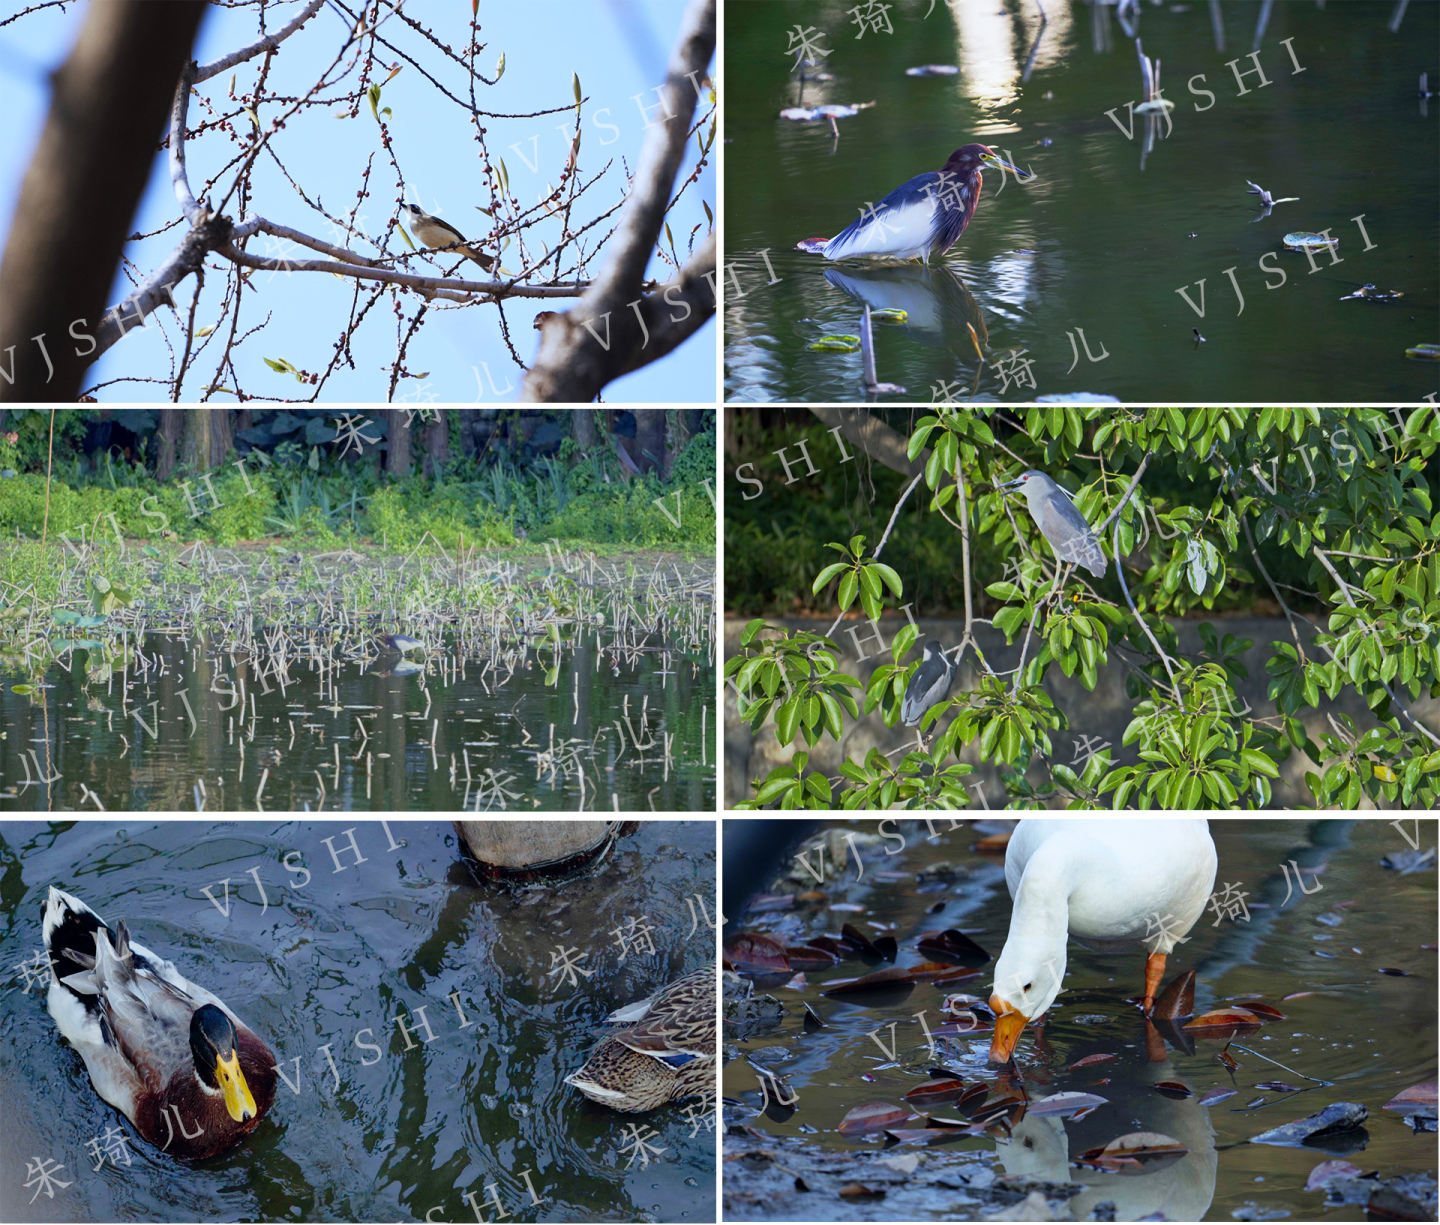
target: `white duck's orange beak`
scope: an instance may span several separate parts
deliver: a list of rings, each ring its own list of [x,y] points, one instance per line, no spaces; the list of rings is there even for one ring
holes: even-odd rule
[[[995,1021],[989,1058],[992,1063],[1008,1063],[1013,1057],[1014,1048],[1027,1021],[1026,1016],[996,994],[990,998],[989,1004],[995,1015]]]

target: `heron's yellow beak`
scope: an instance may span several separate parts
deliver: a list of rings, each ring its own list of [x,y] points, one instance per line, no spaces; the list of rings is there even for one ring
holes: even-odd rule
[[[234,1121],[243,1122],[257,1115],[255,1102],[238,1062],[238,1051],[232,1049],[228,1057],[217,1055],[215,1073],[227,1111]]]
[[[996,994],[990,998],[989,1004],[996,1017],[989,1056],[991,1063],[1008,1063],[1013,1057],[1013,1052],[1027,1020],[1025,1016]]]

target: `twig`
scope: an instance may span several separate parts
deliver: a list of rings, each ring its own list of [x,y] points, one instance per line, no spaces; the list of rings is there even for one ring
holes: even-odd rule
[[[1124,577],[1119,533],[1121,526],[1117,523],[1115,527],[1115,548],[1117,573],[1126,602],[1132,614],[1158,655],[1170,680],[1173,694],[1182,713],[1186,712],[1182,694],[1175,679],[1170,660],[1136,607]]]
[[[1294,1075],[1303,1077],[1322,1085],[1331,1085],[1336,1082],[1318,1079],[1296,1071],[1276,1061],[1231,1041],[1230,1045],[1236,1046],[1247,1053],[1271,1063]]]
[[[873,556],[877,561],[896,521],[901,508],[914,488],[924,475],[923,468],[908,485],[895,505],[885,531],[875,549]]]
[[[1295,624],[1295,617],[1279,592],[1274,582],[1260,558],[1248,521],[1248,517],[1241,512],[1237,504],[1236,509],[1242,523],[1251,552],[1257,566],[1285,615],[1298,651],[1300,663],[1304,665],[1307,661],[1305,651]]]

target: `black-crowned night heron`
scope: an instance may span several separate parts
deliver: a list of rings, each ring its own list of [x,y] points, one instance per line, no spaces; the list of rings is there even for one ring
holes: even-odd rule
[[[1048,476],[1035,470],[1028,470],[1013,480],[996,487],[1003,490],[1018,488],[1024,490],[1030,515],[1060,561],[1085,566],[1097,579],[1105,576],[1107,563],[1097,538],[1064,489]]]
[[[946,698],[953,682],[956,667],[946,655],[939,641],[931,640],[924,645],[922,662],[910,679],[901,707],[901,717],[905,726],[916,726],[926,711]]]

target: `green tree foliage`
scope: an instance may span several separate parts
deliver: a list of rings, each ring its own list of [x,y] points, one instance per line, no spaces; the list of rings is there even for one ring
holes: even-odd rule
[[[979,684],[932,707],[921,722],[932,741],[895,762],[874,748],[863,762],[845,761],[835,779],[807,770],[808,752],[755,783],[755,796],[737,807],[953,807],[967,803],[959,751],[977,742],[979,759],[999,764],[1012,807],[1062,802],[1069,808],[1258,809],[1272,805],[1271,784],[1292,752],[1302,750],[1321,770],[1304,775],[1315,805],[1433,807],[1440,792],[1440,734],[1410,709],[1421,696],[1440,697],[1440,516],[1434,508],[1425,465],[1440,442],[1440,408],[1397,413],[1374,409],[1111,408],[1051,405],[1031,407],[1003,440],[995,437],[1001,408],[939,409],[917,422],[908,442],[911,461],[924,457],[930,511],[952,525],[957,552],[983,548],[1004,561],[1006,578],[983,589],[999,606],[990,623],[1022,651],[1017,669],[998,675],[973,641],[971,614],[959,650],[974,649]],[[842,671],[841,648],[826,634],[788,633],[757,618],[724,670],[744,717],[756,730],[773,711],[781,743],[843,738],[845,722],[878,713],[895,727],[907,682],[918,664],[901,664],[916,640],[913,626],[902,628],[865,688],[863,717],[847,688],[862,684]],[[1042,687],[1051,667],[1093,690],[1103,665],[1123,661],[1135,713],[1122,738],[1138,754],[1134,764],[1116,765],[1108,748],[1090,757],[1081,773],[1051,760],[1050,734],[1071,725]],[[1286,616],[1291,638],[1272,642],[1265,668],[1273,711],[1247,710],[1234,686],[1249,675],[1240,657],[1251,645],[1202,623],[1200,652],[1182,654],[1169,618],[1216,606],[1238,584],[1267,591]],[[1064,485],[1103,543],[1109,568],[1104,582],[1093,582],[1057,560],[1027,513],[1019,513],[996,486],[1032,467]],[[887,599],[905,601],[900,574],[878,561],[858,535],[813,579],[814,592],[832,588],[841,614],[857,600],[872,622]],[[1365,728],[1343,715],[1315,742],[1298,716],[1348,688],[1360,696],[1372,715]],[[1185,500],[1147,494],[1144,477],[1152,462],[1175,468],[1194,494]],[[1277,582],[1262,558],[1278,545],[1305,567],[1308,594]],[[1326,608],[1317,635],[1293,611],[1305,602]],[[1026,771],[1043,754],[1046,779],[1034,786]]]

